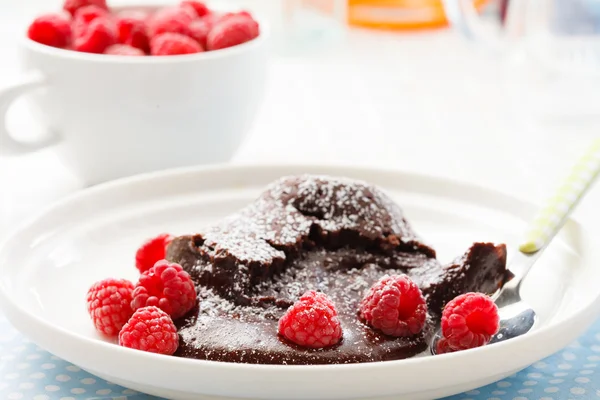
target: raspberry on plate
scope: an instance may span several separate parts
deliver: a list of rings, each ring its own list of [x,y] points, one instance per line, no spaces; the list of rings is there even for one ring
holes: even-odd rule
[[[105,50],[103,54],[111,55],[130,56],[145,56],[144,52],[138,48],[123,44],[115,44],[110,46]]]
[[[102,53],[110,46],[116,43],[116,29],[112,21],[103,17],[98,17],[93,20],[79,32],[75,35],[73,47],[76,51],[92,53]]]
[[[234,15],[219,20],[209,33],[207,39],[207,50],[214,50],[226,48],[242,44],[256,38],[259,34],[259,24],[251,18],[245,15]]]
[[[169,262],[165,260],[156,262],[155,266],[142,273],[136,286],[133,292],[132,308],[136,310],[143,307],[150,306],[157,306],[170,315],[174,320],[183,316],[195,306],[197,297],[195,286],[189,274],[178,264]]]
[[[137,15],[133,13],[123,13],[116,16],[116,21],[119,43],[131,46],[139,49],[145,53],[149,53],[149,41],[146,23],[146,17],[143,15]]]
[[[27,36],[32,40],[42,44],[54,47],[63,48],[70,44],[72,32],[71,33],[70,19],[64,14],[57,13],[55,14],[48,14],[37,17],[28,28]]]
[[[455,298],[447,303],[442,313],[442,318],[441,323],[443,336],[446,340],[449,346],[453,351],[469,349],[485,345],[490,341],[493,335],[497,333],[499,326],[499,316],[497,307],[490,297],[481,293],[466,293]]]
[[[134,312],[131,307],[132,295],[134,286],[130,281],[122,279],[105,279],[92,285],[87,294],[87,309],[96,329],[103,334],[110,336],[116,336]]]
[[[75,13],[73,19],[73,23],[72,27],[74,36],[78,37],[82,35],[85,31],[90,23],[95,19],[101,17],[109,18],[109,14],[108,11],[102,8],[95,5],[89,5],[79,8]]]
[[[63,9],[70,13],[73,16],[77,10],[83,7],[87,6],[92,5],[108,10],[108,6],[107,5],[106,0],[65,0],[63,5]]]
[[[185,35],[174,33],[164,33],[152,38],[150,45],[151,55],[158,56],[178,55],[191,54],[203,52],[202,46],[195,40]]]
[[[203,48],[206,48],[206,42],[208,34],[211,28],[203,19],[199,19],[194,21],[188,26],[189,32],[189,36],[193,39],[197,41]]]
[[[149,35],[152,37],[168,32],[186,35],[189,33],[188,26],[198,16],[193,16],[188,10],[178,7],[168,7],[157,10],[153,15],[149,17],[147,22]]]
[[[308,291],[293,305],[286,312],[279,321],[278,328],[279,334],[292,342],[304,347],[315,348],[321,348],[331,346],[336,344],[342,339],[342,332],[341,325],[337,317],[337,311],[334,305],[325,294],[313,291]]]
[[[169,315],[157,307],[151,306],[137,309],[130,319],[123,327],[119,334],[119,344],[124,347],[160,354],[171,355],[177,350],[179,340],[176,327]]]
[[[198,17],[203,17],[210,13],[211,12],[209,8],[202,2],[193,0],[185,0],[180,3],[181,8],[182,7],[191,7],[195,12]]]
[[[450,353],[454,351],[449,345],[447,339],[446,339],[442,337],[437,341],[436,350],[436,354],[441,354]]]
[[[165,259],[166,255],[166,248],[173,238],[172,236],[166,233],[164,233],[145,241],[136,252],[135,259],[135,264],[140,273],[142,273],[153,267],[158,261]]]
[[[379,330],[385,334],[397,337],[405,337],[417,334],[423,329],[427,315],[427,305],[419,287],[405,275],[386,275],[377,282],[370,288],[361,302],[359,313],[360,318],[373,328]]]

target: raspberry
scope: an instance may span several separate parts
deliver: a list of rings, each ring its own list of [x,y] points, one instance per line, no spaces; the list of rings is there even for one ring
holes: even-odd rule
[[[98,17],[93,20],[79,32],[75,36],[73,49],[77,51],[92,53],[102,53],[110,46],[116,43],[116,29],[113,23],[109,19],[102,17]]]
[[[135,15],[131,13],[124,13],[118,16],[117,15],[116,26],[117,24],[118,39],[119,43],[128,45],[140,49],[145,53],[149,52],[149,41],[145,19],[145,17],[140,15]]]
[[[141,21],[145,21],[148,20],[151,15],[152,14],[148,11],[140,9],[125,9],[127,10],[120,11],[114,16],[117,18],[130,18]]]
[[[454,351],[468,349],[485,345],[489,342],[494,334],[498,331],[499,325],[499,316],[497,307],[489,296],[479,293],[466,293],[455,298],[448,303],[443,310],[441,323],[442,327],[442,334],[448,343],[448,346]]]
[[[321,348],[331,346],[336,344],[342,339],[342,331],[340,323],[337,317],[337,312],[333,304],[325,294],[312,291],[308,291],[293,305],[289,308],[285,314],[279,321],[278,330],[280,335],[293,342],[301,346],[313,348]]]
[[[96,329],[103,334],[110,336],[116,336],[129,319],[133,313],[131,306],[132,295],[134,287],[130,281],[119,279],[105,279],[92,285],[87,294],[87,309]]]
[[[212,12],[201,18],[201,20],[207,24],[211,29],[223,18],[224,14],[216,13],[217,12]]]
[[[216,22],[220,22],[235,16],[247,17],[248,18],[253,19],[252,15],[247,11],[239,11],[237,12],[229,12],[218,15],[216,20],[214,21]]]
[[[239,11],[239,12],[233,14],[234,17],[246,18],[249,20],[248,25],[251,30],[251,34],[253,38],[259,36],[260,32],[259,24],[254,19],[251,14],[247,11]]]
[[[106,10],[99,7],[95,5],[90,5],[79,8],[75,13],[73,19],[73,23],[72,27],[74,36],[78,37],[84,34],[88,26],[93,20],[97,18],[102,17],[108,18],[110,14]]]
[[[175,33],[163,33],[163,34],[153,37],[150,44],[151,54],[157,56],[178,55],[198,53],[203,51],[202,46],[195,40],[187,36]]]
[[[195,306],[197,297],[195,287],[188,273],[178,264],[169,262],[165,260],[161,260],[156,263],[154,267],[141,274],[138,282],[133,292],[132,308],[135,310],[147,306],[157,306],[170,315],[174,320],[183,316]]]
[[[195,20],[199,18],[197,13],[195,9],[190,5],[186,4],[182,4],[178,7],[182,10],[190,17],[193,19],[191,20]]]
[[[250,20],[249,26],[251,27],[252,31],[252,35],[259,36],[259,26],[257,22],[253,18],[251,14],[247,11],[239,11],[237,12],[231,12],[223,13],[219,14],[215,13],[210,14],[202,19],[206,21],[211,23],[210,27],[214,27],[216,25],[233,17],[246,18]]]
[[[185,12],[188,16],[194,20],[198,19],[199,17],[194,7],[193,7],[190,5],[184,4],[179,6],[179,8]]]
[[[418,286],[405,275],[386,275],[377,282],[370,288],[360,304],[360,318],[373,328],[379,330],[387,335],[398,337],[405,337],[417,334],[423,329],[427,314],[427,306],[424,298]]]
[[[119,343],[121,346],[144,351],[168,355],[172,355],[177,349],[179,341],[177,330],[172,320],[167,313],[158,308],[153,306],[137,309],[128,321],[123,327],[119,334]]]
[[[108,47],[104,52],[104,54],[110,55],[133,56],[145,56],[144,52],[138,48],[127,45],[121,44],[115,44]]]
[[[95,5],[90,5],[79,8],[74,15],[74,20],[80,19],[86,23],[90,22],[96,18],[101,17],[106,17],[110,15],[108,11],[102,8]]]
[[[101,8],[105,10],[109,10],[107,5],[106,0],[65,0],[63,5],[63,9],[70,13],[71,15],[75,15],[75,12],[79,9],[86,6],[93,5]]]
[[[448,341],[444,338],[440,338],[437,343],[436,348],[436,354],[441,354],[453,352],[452,348],[449,346]]]
[[[28,28],[27,36],[32,40],[45,45],[61,48],[67,47],[70,43],[72,33],[69,19],[66,15],[60,14],[46,14],[36,18]]]
[[[210,50],[215,50],[235,46],[249,41],[255,38],[259,35],[259,28],[258,23],[251,18],[244,15],[233,15],[219,20],[210,32],[207,38],[207,48]]]
[[[203,17],[210,13],[210,10],[203,2],[191,0],[185,0],[180,3],[181,8],[182,7],[191,7],[195,12],[198,17]]]
[[[189,33],[188,26],[195,18],[188,10],[178,7],[167,7],[159,10],[148,19],[148,29],[150,37],[153,37],[168,32],[186,35]]]
[[[210,26],[204,20],[200,19],[194,21],[188,26],[189,32],[189,36],[193,39],[197,41],[203,48],[206,48],[206,42],[208,34],[210,30]]]
[[[135,257],[136,268],[142,273],[150,269],[159,261],[165,259],[166,255],[166,248],[173,238],[172,236],[166,233],[164,233],[146,241],[137,251]]]
[[[252,17],[250,13],[246,11],[234,12],[228,12],[224,13],[213,11],[211,11],[203,17],[199,18],[207,25],[212,29],[216,25],[221,22],[231,17],[236,16],[243,16],[248,17],[252,20]]]

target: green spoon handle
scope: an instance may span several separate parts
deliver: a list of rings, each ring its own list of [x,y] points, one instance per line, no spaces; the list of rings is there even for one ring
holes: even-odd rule
[[[570,212],[591,186],[600,171],[600,138],[597,138],[591,145],[580,159],[575,164],[569,174],[564,180],[555,193],[540,210],[531,223],[523,241],[519,248],[521,252],[529,254],[539,251],[557,234]]]

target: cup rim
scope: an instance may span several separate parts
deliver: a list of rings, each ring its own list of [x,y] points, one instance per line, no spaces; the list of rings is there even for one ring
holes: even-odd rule
[[[269,23],[252,12],[260,26],[260,31],[259,36],[245,43],[227,48],[212,51],[208,51],[192,54],[161,56],[146,56],[142,57],[88,53],[54,47],[39,43],[32,40],[24,33],[21,40],[22,46],[34,52],[40,53],[53,57],[82,62],[87,62],[113,64],[163,64],[199,62],[230,57],[242,53],[251,51],[263,45],[270,35]],[[114,10],[124,10],[134,8],[159,8],[161,5],[147,5],[141,4],[139,5],[121,6],[113,7]]]

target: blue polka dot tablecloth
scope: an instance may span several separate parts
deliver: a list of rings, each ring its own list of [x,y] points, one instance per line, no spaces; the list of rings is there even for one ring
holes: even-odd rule
[[[0,399],[50,400],[160,400],[159,398],[139,393],[119,386],[94,376],[40,348],[17,332],[4,318],[0,316]],[[559,400],[600,398],[600,319],[588,332],[562,351],[506,379],[484,387],[444,399],[451,400]]]

